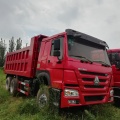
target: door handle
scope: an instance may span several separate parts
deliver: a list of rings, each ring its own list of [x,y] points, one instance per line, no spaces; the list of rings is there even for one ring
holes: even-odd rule
[[[48,63],[50,63],[50,60],[48,60]]]

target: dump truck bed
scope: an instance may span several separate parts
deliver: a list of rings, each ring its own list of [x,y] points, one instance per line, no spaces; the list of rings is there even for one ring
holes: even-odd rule
[[[40,46],[42,39],[47,37],[48,36],[40,35],[38,36],[36,36],[31,39],[31,43],[30,46],[24,48],[16,51],[14,52],[7,53],[5,61],[4,72],[7,74],[11,74],[21,76],[27,77],[31,78],[35,76],[36,69],[38,58],[40,47]]]

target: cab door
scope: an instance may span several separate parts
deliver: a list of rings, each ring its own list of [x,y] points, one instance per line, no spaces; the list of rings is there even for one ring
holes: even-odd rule
[[[57,88],[61,88],[62,86],[63,76],[64,60],[64,36],[60,36],[55,38],[54,37],[51,41],[50,39],[50,46],[51,44],[50,51],[50,52],[48,56],[47,63],[47,69],[49,70],[51,79],[51,83],[52,87]]]

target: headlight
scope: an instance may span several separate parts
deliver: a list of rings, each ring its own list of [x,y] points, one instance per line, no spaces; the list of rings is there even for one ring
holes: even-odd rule
[[[64,91],[64,95],[68,97],[72,96],[73,97],[78,97],[79,95],[79,94],[78,90],[69,89],[65,89]]]
[[[110,90],[110,96],[113,96],[114,95],[114,91],[112,90]]]

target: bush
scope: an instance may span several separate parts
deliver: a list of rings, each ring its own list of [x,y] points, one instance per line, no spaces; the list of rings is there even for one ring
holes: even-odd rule
[[[0,104],[8,100],[9,97],[9,93],[1,86],[0,87]]]
[[[90,111],[86,110],[84,111],[85,113],[84,112],[85,115],[85,119],[88,120],[96,120],[95,117]]]
[[[3,68],[0,67],[0,86],[5,84],[5,74],[3,72]]]
[[[37,104],[35,99],[28,99],[26,100],[25,100],[19,105],[18,110],[19,114],[29,114],[33,115],[39,112],[39,108]]]

